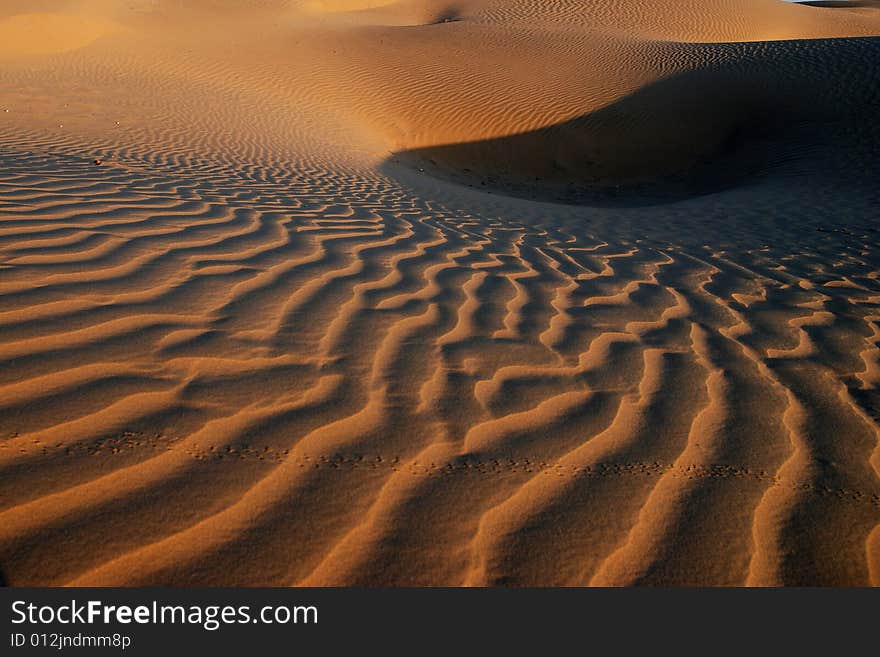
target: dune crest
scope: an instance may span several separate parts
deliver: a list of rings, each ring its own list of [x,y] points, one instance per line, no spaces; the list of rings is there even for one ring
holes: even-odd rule
[[[58,54],[77,50],[86,47],[102,37],[115,31],[118,27],[109,21],[97,18],[73,15],[46,13],[15,14],[0,20],[0,57]]]

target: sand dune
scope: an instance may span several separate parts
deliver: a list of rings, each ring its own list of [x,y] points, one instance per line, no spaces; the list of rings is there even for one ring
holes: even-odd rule
[[[769,0],[486,0],[446,1],[11,0],[0,9],[0,579],[11,585],[880,585],[880,261],[877,256],[880,159],[880,2],[815,7]]]

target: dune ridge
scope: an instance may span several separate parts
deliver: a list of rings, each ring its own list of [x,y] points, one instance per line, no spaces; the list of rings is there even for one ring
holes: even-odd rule
[[[761,0],[371,2],[14,0],[0,8],[0,30],[16,34],[0,51],[0,570],[11,585],[880,585],[880,273],[877,214],[880,11],[874,2],[832,9]],[[48,42],[34,43],[34,20]]]

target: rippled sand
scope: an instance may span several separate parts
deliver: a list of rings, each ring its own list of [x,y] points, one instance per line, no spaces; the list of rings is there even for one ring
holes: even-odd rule
[[[766,0],[468,0],[457,2],[158,0],[6,0],[0,13],[0,574],[12,585],[634,585],[880,585],[880,126],[880,2],[828,9]]]

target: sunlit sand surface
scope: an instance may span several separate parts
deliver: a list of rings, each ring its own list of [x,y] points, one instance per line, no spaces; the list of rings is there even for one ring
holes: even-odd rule
[[[0,18],[0,576],[18,585],[880,585],[880,184],[880,2],[821,8],[767,0],[501,0],[427,1],[140,0],[5,0]]]

